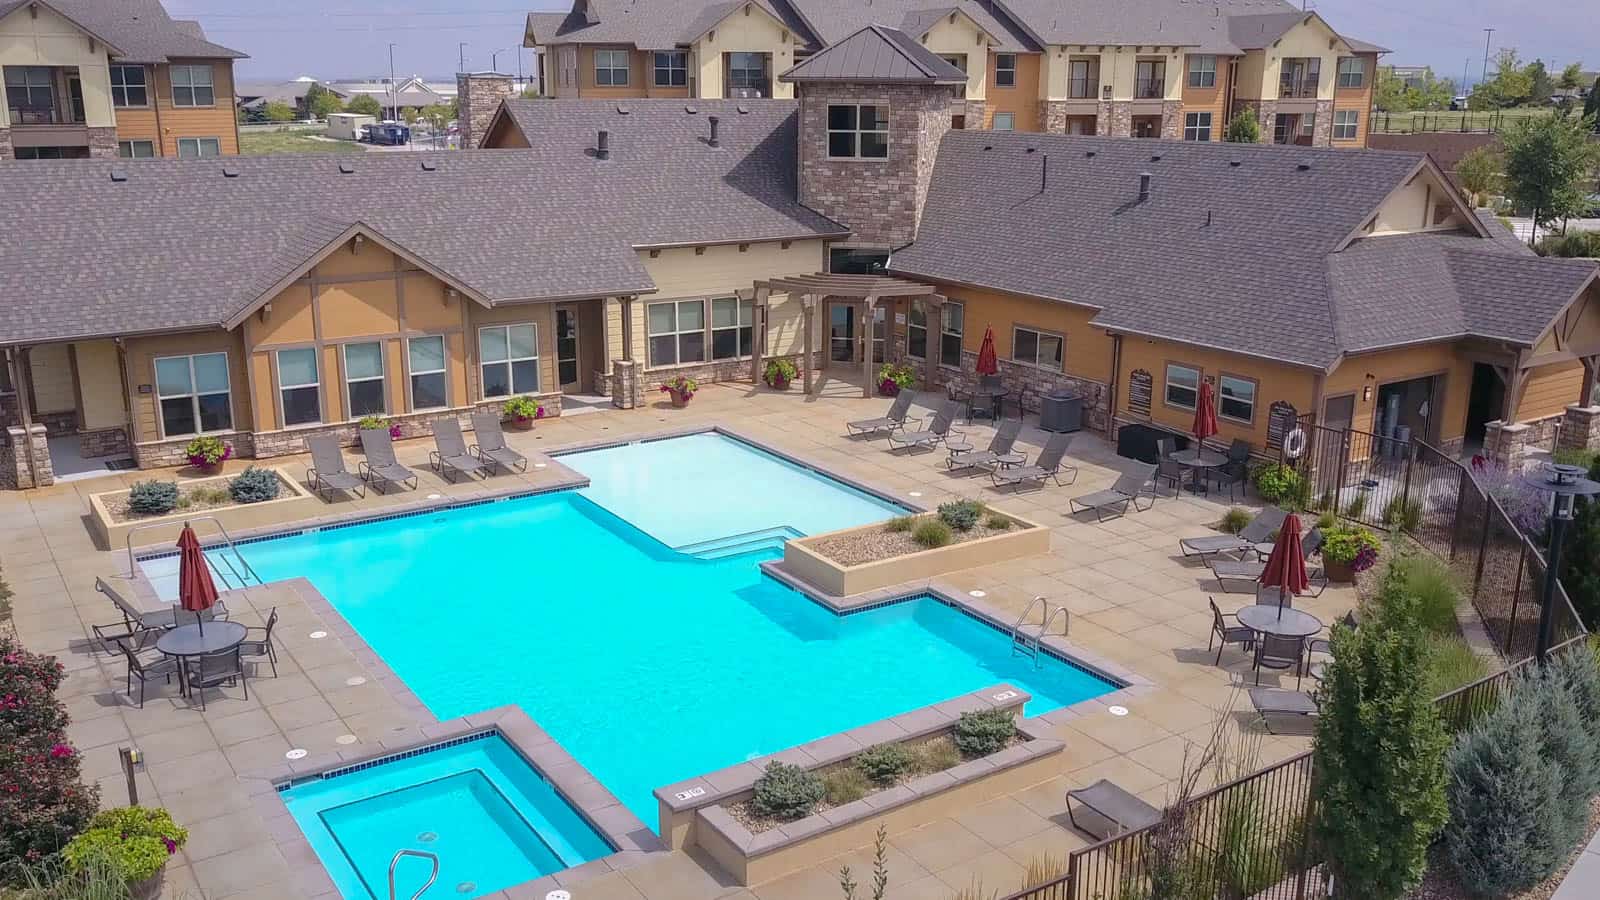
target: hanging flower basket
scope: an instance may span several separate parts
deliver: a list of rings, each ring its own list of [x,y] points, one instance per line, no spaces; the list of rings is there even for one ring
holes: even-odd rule
[[[659,390],[668,394],[674,407],[681,408],[687,405],[698,389],[698,384],[695,379],[684,376],[678,376],[661,385]]]

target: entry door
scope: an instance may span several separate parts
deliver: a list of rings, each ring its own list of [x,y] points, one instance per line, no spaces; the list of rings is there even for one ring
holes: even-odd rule
[[[843,303],[830,303],[829,310],[830,361],[837,363],[849,363],[855,361],[856,327],[856,308],[853,304]]]
[[[1340,396],[1329,397],[1325,402],[1323,425],[1329,428],[1344,430],[1349,429],[1353,423],[1355,400],[1354,393]]]
[[[562,390],[577,389],[580,383],[579,344],[579,332],[576,309],[569,307],[559,307],[555,310],[556,320],[556,348],[558,381]]]

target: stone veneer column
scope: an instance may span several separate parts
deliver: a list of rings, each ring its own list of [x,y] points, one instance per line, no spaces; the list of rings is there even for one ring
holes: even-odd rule
[[[1067,110],[1065,101],[1040,100],[1038,104],[1038,118],[1041,131],[1047,133],[1065,133],[1066,129]]]
[[[632,360],[613,360],[610,391],[614,407],[622,409],[632,409],[642,405],[641,367],[639,362]]]
[[[967,100],[965,106],[965,128],[971,130],[985,128],[986,100]]]
[[[4,465],[4,471],[0,473],[0,483],[9,483],[19,489],[50,486],[54,484],[53,469],[49,454],[45,426],[34,424],[26,429],[20,426],[14,426],[7,429],[8,442],[6,451],[0,460]]]
[[[1256,106],[1258,121],[1260,125],[1262,141],[1264,143],[1272,143],[1273,141],[1277,109],[1277,101],[1260,101]]]
[[[1168,100],[1163,102],[1162,110],[1161,138],[1167,140],[1183,140],[1184,119],[1181,101]]]
[[[10,128],[0,127],[0,160],[10,159],[14,159],[14,153],[10,130]]]
[[[1126,101],[1113,101],[1110,105],[1109,135],[1116,137],[1131,137],[1132,121],[1132,112],[1131,103]]]
[[[1522,468],[1522,462],[1527,451],[1530,426],[1523,424],[1508,424],[1502,421],[1496,420],[1486,424],[1486,430],[1483,454],[1507,470],[1515,472]]]
[[[1600,406],[1581,406],[1576,403],[1566,406],[1562,422],[1559,445],[1563,449],[1590,450],[1600,450]]]
[[[1334,103],[1331,99],[1326,101],[1318,100],[1316,106],[1313,139],[1313,146],[1320,147],[1331,147],[1331,134],[1334,109]]]
[[[1112,104],[1108,101],[1099,101],[1096,108],[1096,118],[1095,135],[1100,136],[1106,136],[1110,134],[1112,115]]]
[[[87,129],[88,145],[89,158],[115,158],[118,154],[118,139],[115,127],[93,127]]]
[[[461,129],[461,145],[463,149],[475,149],[480,145],[488,126],[503,100],[514,95],[514,82],[510,75],[491,72],[457,74],[458,96],[458,118]]]

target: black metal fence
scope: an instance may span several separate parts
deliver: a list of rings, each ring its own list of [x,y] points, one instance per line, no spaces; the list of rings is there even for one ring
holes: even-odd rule
[[[1496,133],[1513,122],[1521,119],[1552,114],[1550,109],[1527,109],[1514,111],[1509,114],[1503,110],[1484,110],[1480,111],[1452,110],[1420,111],[1397,113],[1378,112],[1373,115],[1372,131],[1386,133],[1457,132],[1481,132]]]

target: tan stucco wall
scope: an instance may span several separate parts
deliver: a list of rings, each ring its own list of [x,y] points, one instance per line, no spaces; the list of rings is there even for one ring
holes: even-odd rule
[[[1270,407],[1276,401],[1288,402],[1301,414],[1312,408],[1316,375],[1308,369],[1217,351],[1131,336],[1123,337],[1118,383],[1116,389],[1119,417],[1139,418],[1130,412],[1128,384],[1131,372],[1142,369],[1152,374],[1152,394],[1150,420],[1180,432],[1190,431],[1194,418],[1194,412],[1165,404],[1165,380],[1167,363],[1175,363],[1200,369],[1203,378],[1212,379],[1223,374],[1256,380],[1257,390],[1253,419],[1248,425],[1219,415],[1217,443],[1225,443],[1237,439],[1248,440],[1258,452],[1267,446]]]
[[[1426,230],[1459,230],[1466,226],[1458,212],[1453,211],[1439,223],[1434,223],[1434,209],[1438,204],[1451,202],[1455,195],[1451,189],[1444,185],[1429,171],[1423,170],[1415,178],[1392,194],[1379,208],[1372,233],[1376,235],[1414,232]]]
[[[247,360],[240,330],[229,332],[213,330],[203,332],[127,338],[125,342],[125,361],[136,443],[162,440],[156,414],[155,375],[154,361],[158,357],[217,352],[228,353],[233,424],[236,430],[249,430],[252,426],[252,404],[246,370]]]
[[[1348,357],[1328,377],[1324,393],[1325,399],[1353,393],[1355,402],[1352,428],[1363,431],[1374,432],[1379,387],[1384,384],[1432,375],[1440,375],[1434,406],[1442,402],[1444,408],[1437,412],[1439,439],[1446,442],[1464,435],[1473,368],[1472,360],[1459,353],[1453,344],[1445,343],[1406,348]],[[1371,384],[1372,398],[1363,401],[1363,388]]]
[[[107,48],[98,41],[93,41],[77,26],[44,6],[35,7],[37,15],[31,14],[27,6],[16,9],[0,21],[0,66],[76,66],[81,79],[86,127],[111,127],[117,125],[111,99]],[[4,96],[0,96],[0,123],[10,122],[10,112]]]
[[[1102,99],[1102,87],[1109,85],[1112,89],[1111,100],[1128,101],[1134,98],[1138,62],[1161,60],[1165,65],[1162,99],[1177,100],[1182,98],[1186,71],[1184,55],[1174,48],[1106,47],[1096,48],[1073,45],[1057,45],[1049,48],[1041,65],[1040,96],[1053,100],[1069,99],[1071,60],[1098,57],[1099,88],[1094,91],[1092,99]],[[1219,59],[1219,67],[1225,64],[1225,59]]]
[[[704,36],[693,43],[690,63],[698,80],[698,96],[705,98],[724,97],[724,54],[732,52],[755,52],[770,53],[769,72],[774,98],[793,99],[793,84],[779,81],[777,77],[794,66],[794,38],[781,23],[754,3],[746,3],[735,8]]]
[[[126,403],[121,377],[121,362],[116,344],[111,341],[90,341],[72,345],[77,375],[80,418],[82,427],[89,430],[122,426],[126,420]]]
[[[1240,78],[1240,97],[1278,99],[1282,60],[1286,58],[1317,57],[1319,61],[1317,100],[1333,100],[1338,58],[1351,53],[1350,47],[1318,18],[1310,17],[1308,21],[1296,25],[1287,31],[1277,42],[1261,51],[1252,51],[1248,56],[1262,55],[1259,81],[1246,79],[1242,71]]]
[[[924,47],[937,54],[960,54],[965,56],[968,79],[965,89],[965,98],[971,100],[983,100],[986,96],[987,85],[989,46],[987,38],[970,18],[960,13],[951,13],[932,26],[922,40]]]

